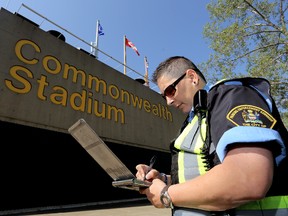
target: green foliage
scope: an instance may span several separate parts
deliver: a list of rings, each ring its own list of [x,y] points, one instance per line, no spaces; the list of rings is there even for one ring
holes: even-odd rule
[[[288,113],[286,112],[285,114],[284,112],[281,116],[283,122],[286,128],[288,129]]]
[[[287,91],[288,87],[288,72],[287,74],[288,65],[287,61],[288,55],[288,34],[287,29],[288,1],[278,0],[213,0],[206,6],[209,11],[211,22],[207,23],[203,32],[205,38],[208,39],[213,51],[208,61],[200,66],[209,81],[213,82],[220,79],[227,78],[249,76],[266,78],[270,81],[272,94],[283,117],[284,122],[288,125],[287,114],[288,110],[287,101],[288,95]]]

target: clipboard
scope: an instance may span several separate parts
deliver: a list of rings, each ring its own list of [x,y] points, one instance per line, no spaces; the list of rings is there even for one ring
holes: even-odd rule
[[[68,131],[78,142],[90,155],[104,170],[113,180],[112,182],[112,186],[120,188],[134,190],[139,191],[139,188],[144,187],[149,187],[151,184],[151,182],[139,180],[126,166],[112,151],[104,142],[98,135],[88,124],[84,119],[80,119],[72,125],[68,130]]]

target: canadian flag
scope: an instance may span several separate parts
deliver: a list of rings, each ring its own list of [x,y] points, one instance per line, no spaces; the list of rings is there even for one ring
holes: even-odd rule
[[[137,54],[139,57],[140,55],[135,45],[130,41],[126,38],[125,39],[125,45],[132,48]]]

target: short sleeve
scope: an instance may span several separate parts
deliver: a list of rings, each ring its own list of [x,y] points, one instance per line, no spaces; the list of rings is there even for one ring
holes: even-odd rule
[[[208,104],[210,127],[211,140],[216,147],[216,150],[219,158],[222,162],[226,154],[227,145],[231,145],[234,143],[264,143],[270,141],[275,141],[279,143],[279,149],[283,148],[284,145],[278,132],[272,129],[277,122],[275,118],[271,115],[269,107],[264,98],[255,90],[247,86],[237,85],[226,85],[222,84],[222,85],[217,86],[210,91],[208,95]]]

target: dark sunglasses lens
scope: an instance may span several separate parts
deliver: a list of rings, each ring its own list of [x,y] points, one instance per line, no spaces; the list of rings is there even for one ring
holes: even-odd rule
[[[175,87],[174,87],[171,85],[167,87],[164,92],[164,95],[170,97],[174,96],[174,95],[176,91]]]

